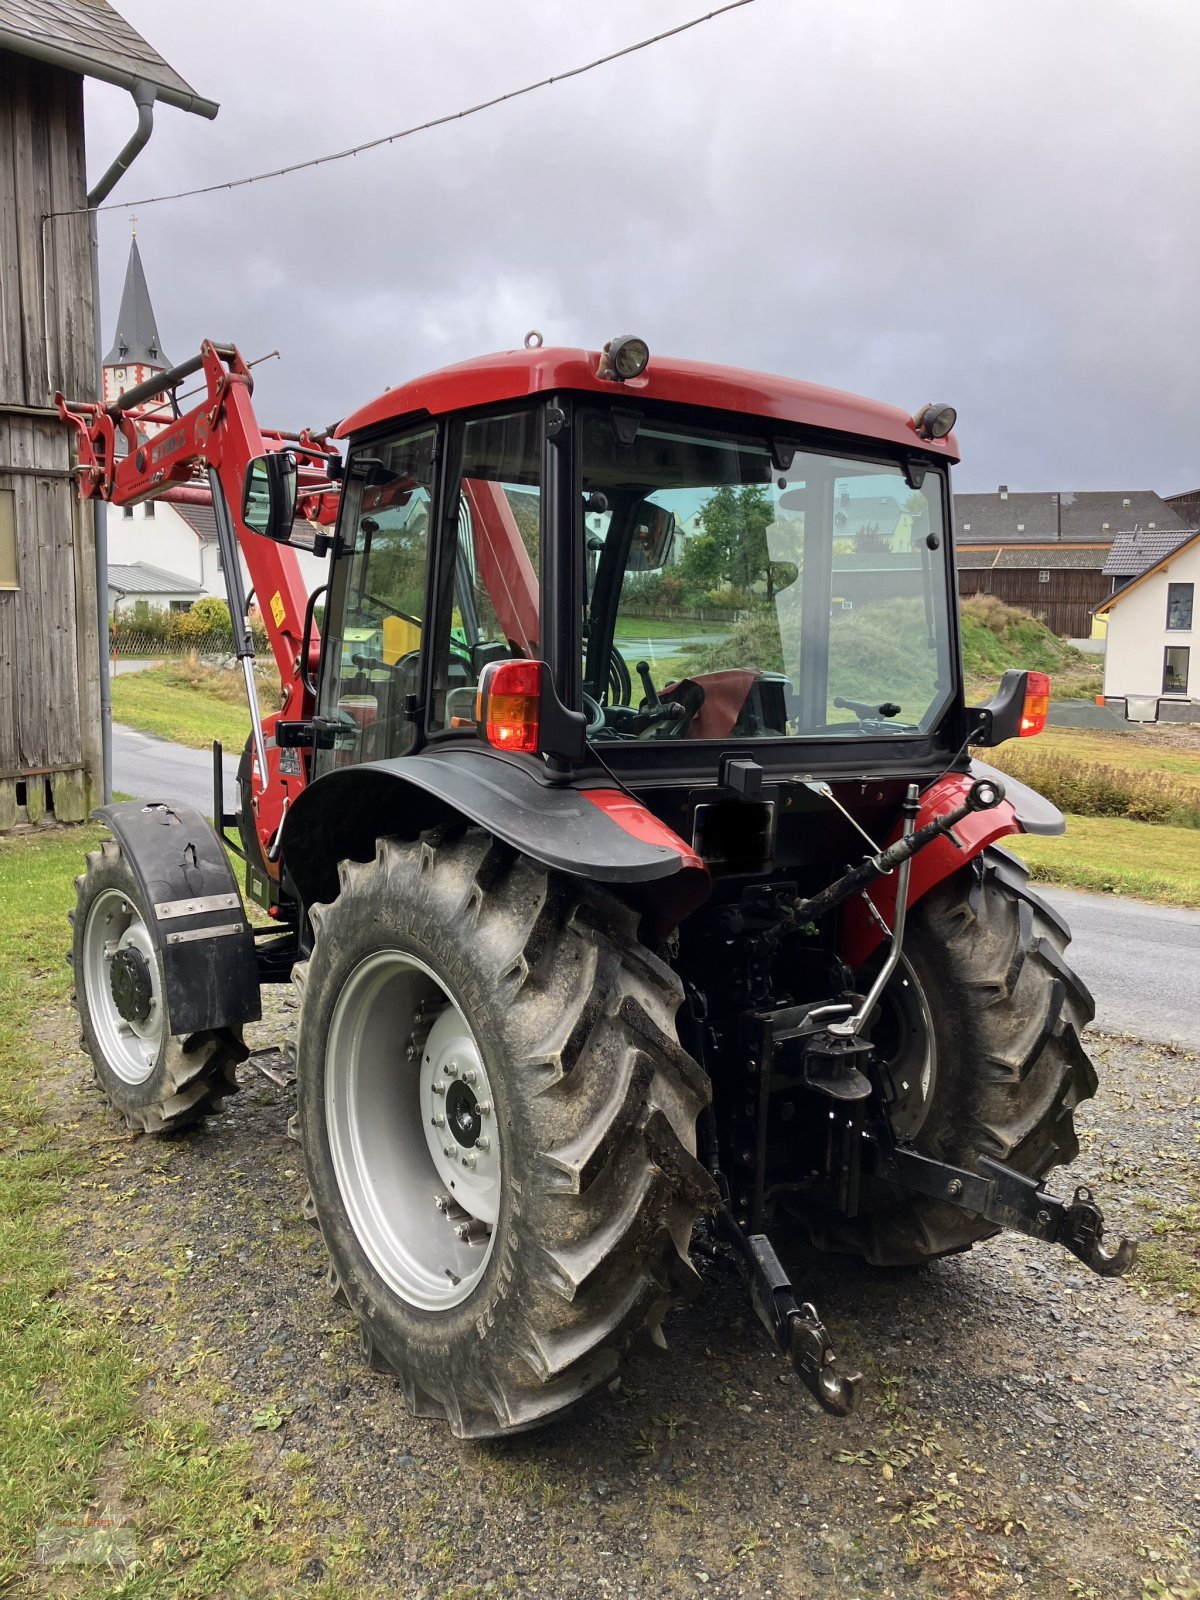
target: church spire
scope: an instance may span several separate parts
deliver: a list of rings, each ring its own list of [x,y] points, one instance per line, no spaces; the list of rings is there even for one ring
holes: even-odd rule
[[[117,322],[114,346],[105,359],[104,367],[144,367],[153,371],[164,370],[171,364],[163,354],[135,234],[132,240],[123,292]]]

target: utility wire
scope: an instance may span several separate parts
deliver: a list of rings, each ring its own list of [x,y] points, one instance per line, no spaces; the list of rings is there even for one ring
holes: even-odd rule
[[[754,0],[729,0],[726,4],[655,35],[628,45],[581,65],[498,95],[463,109],[339,151],[242,178],[168,194],[115,202],[95,208],[99,211],[123,210],[235,189],[343,160],[477,114],[536,91],[581,75],[693,29],[722,15],[749,4]],[[88,208],[77,208],[73,211],[51,212],[47,216],[73,215]]]

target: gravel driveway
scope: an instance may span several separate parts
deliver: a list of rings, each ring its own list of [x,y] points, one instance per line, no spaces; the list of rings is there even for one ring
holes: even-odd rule
[[[706,1263],[702,1298],[667,1321],[670,1350],[639,1353],[622,1385],[572,1420],[498,1446],[461,1445],[439,1426],[410,1419],[392,1378],[365,1368],[348,1314],[327,1298],[320,1238],[297,1217],[303,1190],[299,1149],[285,1137],[291,1092],[244,1068],[245,1090],[209,1128],[174,1140],[135,1139],[74,1223],[88,1282],[154,1366],[146,1403],[188,1362],[197,1404],[212,1408],[225,1431],[260,1441],[267,1475],[307,1457],[326,1505],[316,1526],[331,1544],[360,1526],[364,1585],[397,1595],[456,1600],[495,1595],[594,1596],[1038,1596],[1092,1600],[1200,1595],[1200,1316],[1171,1275],[1197,1248],[1200,1189],[1200,1058],[1125,1040],[1093,1038],[1105,1089],[1082,1114],[1083,1151],[1069,1181],[1095,1184],[1113,1230],[1145,1235],[1164,1204],[1181,1209],[1175,1253],[1161,1246],[1131,1280],[1107,1282],[1087,1274],[1071,1257],[1009,1237],[918,1272],[883,1273],[818,1257],[796,1263],[798,1283],[822,1310],[846,1361],[868,1373],[863,1411],[845,1422],[821,1414],[758,1329],[739,1279],[721,1259]],[[78,1054],[65,1059],[64,1089],[101,1131],[115,1131]],[[291,1020],[291,992],[277,991],[255,1043],[277,1043]],[[300,1594],[324,1572],[317,1553],[283,1592]],[[251,1416],[273,1406],[278,1431],[250,1435]]]

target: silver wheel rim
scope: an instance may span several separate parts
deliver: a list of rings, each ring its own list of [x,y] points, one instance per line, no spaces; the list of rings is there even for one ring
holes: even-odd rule
[[[397,1297],[424,1311],[445,1311],[467,1300],[482,1276],[492,1253],[501,1195],[502,1165],[492,1089],[475,1038],[463,1014],[428,966],[412,955],[383,950],[364,959],[348,977],[335,1007],[326,1043],[324,1104],[331,1156],[338,1187],[355,1235],[375,1271]]]
[[[932,1014],[922,987],[906,957],[902,956],[896,971],[871,1019],[871,1035],[884,1070],[885,1091],[890,1095],[888,1104],[894,1136],[901,1141],[913,1140],[926,1120],[937,1080],[937,1053]]]
[[[111,889],[100,892],[89,910],[83,936],[83,978],[88,1013],[106,1064],[124,1083],[134,1086],[146,1082],[157,1067],[162,1047],[165,1023],[159,965],[151,936],[133,901],[122,891]],[[112,988],[113,961],[120,950],[128,950],[144,962],[150,982],[149,1008],[144,1019],[128,1018],[119,1010]]]

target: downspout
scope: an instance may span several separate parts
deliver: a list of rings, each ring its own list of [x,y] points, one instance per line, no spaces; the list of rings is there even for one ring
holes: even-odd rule
[[[153,117],[156,88],[142,80],[136,80],[130,91],[139,114],[135,131],[107,170],[87,195],[94,316],[94,335],[98,401],[103,401],[103,348],[100,289],[97,210],[149,141],[153,128]],[[107,503],[96,497],[93,501],[96,560],[101,722],[103,799],[106,804],[112,800],[112,713],[109,665]]]

